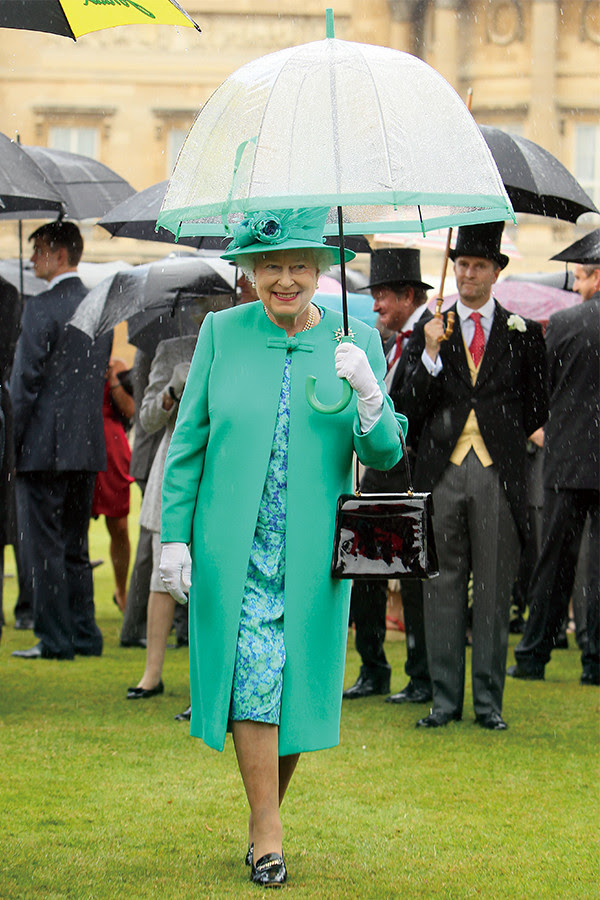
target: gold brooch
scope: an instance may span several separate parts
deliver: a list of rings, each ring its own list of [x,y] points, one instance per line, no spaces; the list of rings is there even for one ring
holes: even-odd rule
[[[354,332],[349,328],[347,337],[342,327],[339,327],[334,333],[334,338],[339,344],[345,336],[350,342],[354,343],[356,340],[356,336]]]

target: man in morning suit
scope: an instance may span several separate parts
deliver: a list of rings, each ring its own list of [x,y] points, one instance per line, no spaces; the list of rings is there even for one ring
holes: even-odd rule
[[[88,552],[87,534],[96,473],[107,466],[102,416],[103,385],[113,339],[109,333],[94,341],[67,323],[87,292],[76,271],[84,247],[78,227],[70,222],[54,222],[42,226],[32,234],[33,252],[31,259],[37,276],[49,281],[49,288],[26,302],[10,383],[10,389],[14,412],[17,479],[17,519],[23,562],[33,578],[34,630],[39,643],[28,650],[16,651],[12,655],[26,659],[46,658],[73,659],[75,655],[101,655],[103,637],[95,621],[92,576]]]
[[[385,381],[395,405],[406,370],[405,350],[414,325],[425,311],[426,291],[432,287],[422,281],[419,249],[377,249],[371,256],[370,282],[365,289],[370,289],[374,303],[373,308],[385,328],[396,333],[388,341],[385,348],[388,370]],[[383,647],[386,631],[387,582],[378,580],[370,581],[354,581],[351,598],[351,613],[355,627],[356,648],[361,657],[361,669],[357,682],[343,693],[345,698],[354,699],[376,694],[389,693],[391,671]],[[388,702],[427,702],[432,698],[425,643],[422,584],[417,580],[405,579],[401,582],[407,654],[405,669],[410,681],[403,690],[387,698]],[[407,489],[404,459],[388,473],[367,468],[361,482],[363,492],[399,492]],[[415,435],[409,424],[408,443],[416,446]],[[402,412],[401,405],[396,405],[397,411]],[[411,462],[415,455],[409,451]]]
[[[582,297],[583,303],[551,315],[546,332],[550,402],[549,418],[545,429],[543,471],[544,495],[541,551],[530,581],[528,591],[529,615],[523,637],[515,649],[517,664],[508,669],[508,674],[516,678],[542,680],[571,598],[584,524],[589,514],[591,539],[587,578],[587,627],[582,652],[581,685],[600,685],[600,600],[599,585],[600,507],[599,472],[600,438],[600,251],[596,249],[596,256],[582,255],[572,246],[554,257],[576,262],[574,288]]]
[[[420,432],[415,478],[416,490],[433,489],[433,524],[439,558],[440,576],[423,585],[427,650],[433,689],[433,709],[416,725],[433,729],[463,717],[468,574],[473,573],[472,669],[473,700],[477,724],[486,729],[502,731],[508,727],[501,715],[509,628],[510,597],[519,558],[519,538],[524,539],[527,525],[525,478],[526,438],[546,421],[547,411],[545,348],[540,324],[511,315],[492,297],[492,287],[508,260],[500,251],[503,222],[459,228],[456,248],[452,253],[459,298],[454,308],[456,319],[453,334],[444,342],[444,321],[440,314],[416,325],[408,350],[408,379],[402,394],[404,411]]]

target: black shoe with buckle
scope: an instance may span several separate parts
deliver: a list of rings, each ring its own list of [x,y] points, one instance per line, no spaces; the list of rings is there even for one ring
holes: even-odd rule
[[[287,878],[287,872],[283,855],[276,853],[269,853],[262,856],[256,864],[252,863],[250,879],[254,883],[264,888],[279,887],[283,886],[286,882]]]
[[[132,687],[128,688],[126,699],[130,700],[147,699],[162,694],[164,691],[164,685],[161,679],[158,684],[153,688],[147,689],[140,687]]]

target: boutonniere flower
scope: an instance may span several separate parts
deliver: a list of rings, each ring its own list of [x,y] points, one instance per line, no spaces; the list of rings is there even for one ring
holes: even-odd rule
[[[507,322],[508,329],[511,331],[515,330],[521,332],[526,332],[527,328],[525,321],[522,317],[516,314],[511,314],[508,319]]]

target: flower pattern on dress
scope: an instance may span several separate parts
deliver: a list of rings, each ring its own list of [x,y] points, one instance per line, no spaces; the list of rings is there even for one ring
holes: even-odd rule
[[[240,617],[230,713],[231,720],[251,720],[277,724],[279,720],[285,652],[283,626],[285,583],[285,535],[287,500],[287,468],[289,433],[290,366],[291,358],[289,352],[286,357],[273,441],[250,557]]]

